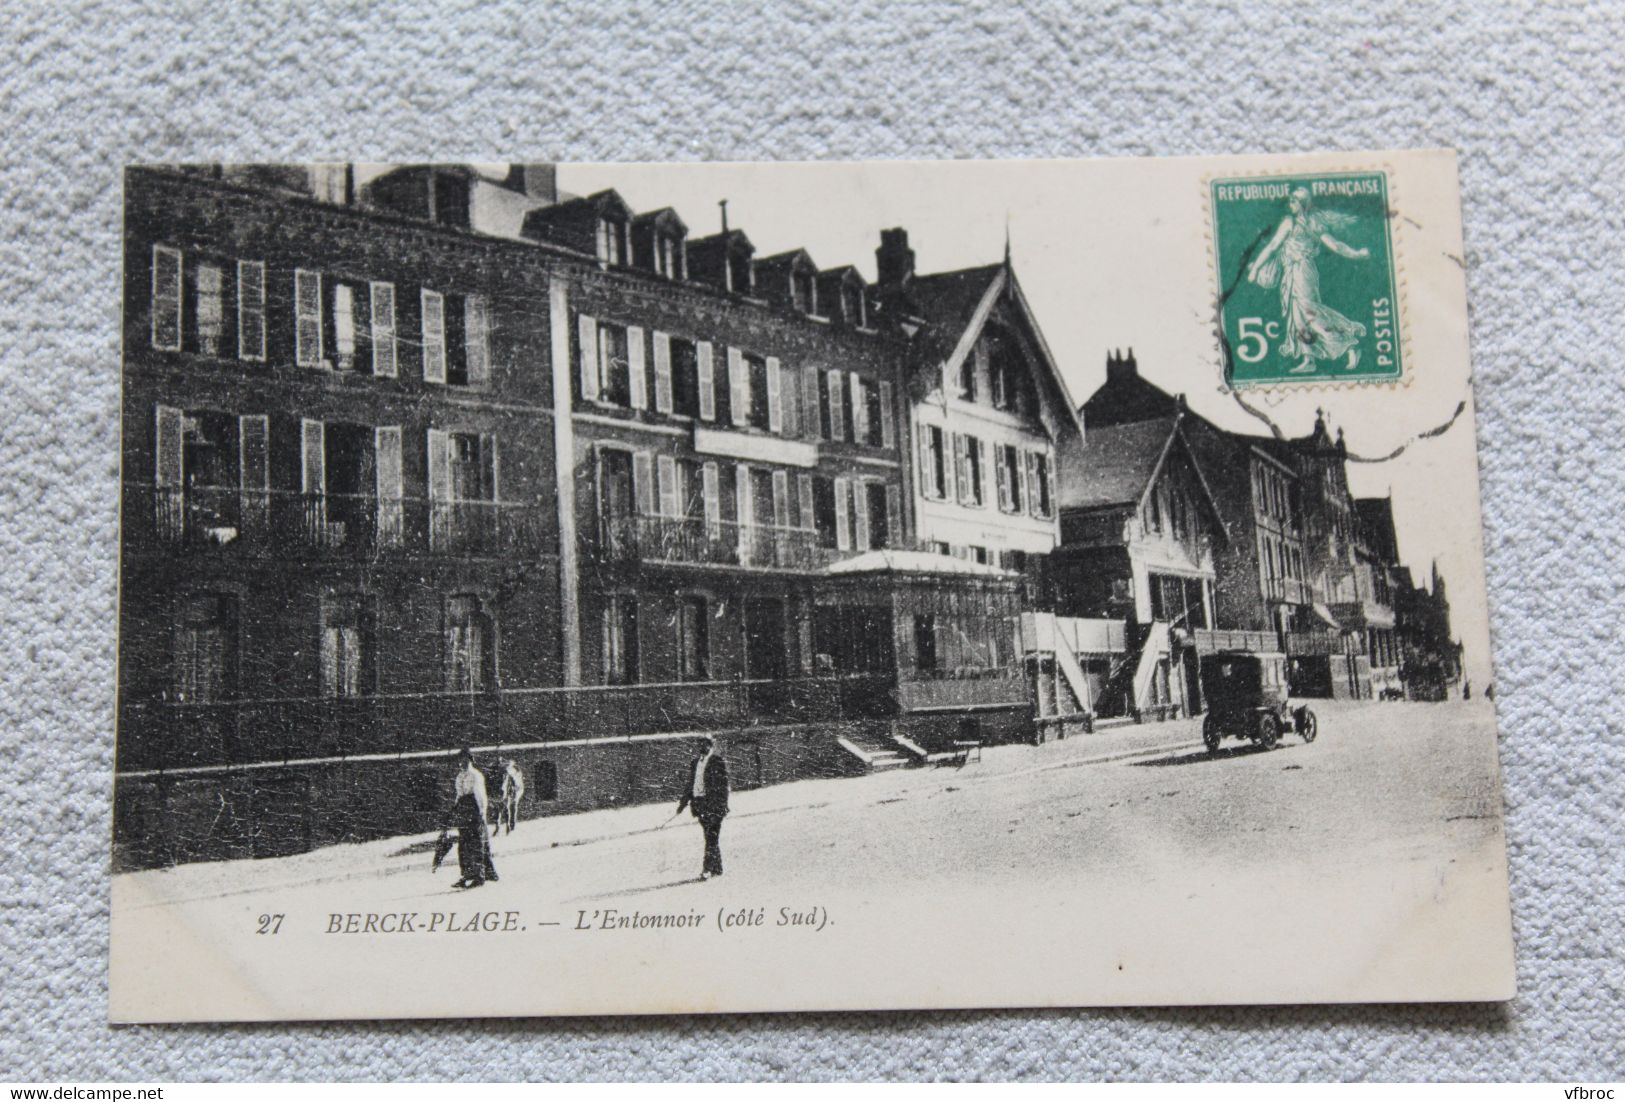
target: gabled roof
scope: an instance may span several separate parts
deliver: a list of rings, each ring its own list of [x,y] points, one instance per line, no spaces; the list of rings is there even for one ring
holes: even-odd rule
[[[614,213],[626,219],[632,218],[632,209],[614,189],[606,189],[587,196],[579,197],[533,211],[526,219],[528,227],[533,221],[539,225],[570,219],[586,209],[599,213]]]
[[[943,363],[951,376],[970,352],[1001,298],[1024,324],[1055,397],[1053,402],[1081,436],[1083,427],[1079,412],[1009,262],[912,277],[893,296],[901,307],[927,323],[916,338],[914,353],[917,366],[932,367]]]
[[[1062,482],[1059,505],[1063,509],[1090,509],[1114,506],[1138,507],[1155,478],[1173,441],[1178,418],[1169,417],[1090,429],[1079,454],[1078,473]]]
[[[820,282],[851,282],[855,280],[861,285],[867,286],[867,282],[857,268],[852,265],[843,265],[833,268],[821,270],[819,274]]]
[[[758,269],[775,269],[783,267],[791,267],[799,264],[817,272],[817,266],[805,249],[798,248],[788,251],[757,259]]]
[[[633,218],[633,225],[640,227],[652,224],[663,227],[675,226],[682,235],[687,236],[688,228],[672,206],[659,209],[639,214]]]
[[[1091,429],[1076,453],[1078,475],[1070,477],[1061,484],[1059,505],[1063,512],[1110,508],[1137,509],[1143,506],[1174,450],[1182,451],[1194,472],[1203,502],[1221,534],[1228,538],[1223,519],[1195,454],[1181,429],[1182,416],[1173,416]]]

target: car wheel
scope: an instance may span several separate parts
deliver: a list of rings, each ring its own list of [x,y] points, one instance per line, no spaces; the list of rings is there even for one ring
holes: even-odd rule
[[[1203,727],[1203,742],[1209,754],[1216,753],[1219,748],[1222,736],[1217,718],[1210,713],[1204,720]]]
[[[1304,743],[1312,743],[1318,735],[1318,719],[1313,711],[1306,707],[1301,709],[1298,717],[1297,730]]]
[[[1259,718],[1258,730],[1255,738],[1258,744],[1265,748],[1271,748],[1279,742],[1281,735],[1281,724],[1279,718],[1272,713],[1263,713]]]

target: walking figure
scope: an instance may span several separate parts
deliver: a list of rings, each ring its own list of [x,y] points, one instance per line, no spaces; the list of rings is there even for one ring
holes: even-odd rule
[[[501,801],[498,813],[498,828],[505,826],[507,834],[512,834],[516,824],[520,804],[525,788],[523,776],[521,771],[514,760],[510,758],[505,761],[501,792]]]
[[[702,744],[702,752],[691,763],[677,811],[681,812],[686,806],[699,822],[704,833],[705,849],[701,880],[722,875],[723,867],[720,845],[720,829],[728,812],[730,787],[726,762],[716,750],[716,743],[707,737]]]
[[[489,829],[487,825],[488,799],[484,774],[474,766],[471,750],[464,748],[459,753],[457,760],[459,769],[454,784],[454,802],[451,814],[451,825],[456,826],[460,879],[453,885],[457,888],[475,888],[487,881],[497,881],[498,877],[491,857]]]

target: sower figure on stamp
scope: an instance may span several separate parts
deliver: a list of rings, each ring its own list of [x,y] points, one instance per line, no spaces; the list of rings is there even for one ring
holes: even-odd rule
[[[471,750],[465,748],[457,755],[458,771],[454,784],[454,802],[450,820],[458,829],[458,855],[461,878],[453,886],[459,888],[473,888],[498,879],[491,856],[489,831],[487,826],[488,798],[484,774],[474,766]]]
[[[712,739],[704,739],[700,755],[691,762],[678,808],[679,813],[687,806],[704,831],[705,847],[702,880],[722,875],[723,867],[720,849],[720,829],[729,809],[729,779],[726,763]]]
[[[1347,356],[1346,369],[1353,370],[1359,362],[1358,342],[1366,333],[1365,326],[1342,315],[1323,302],[1316,259],[1322,247],[1350,260],[1367,259],[1370,250],[1351,246],[1332,235],[1352,226],[1357,219],[1343,212],[1315,210],[1308,188],[1298,187],[1288,197],[1289,210],[1270,240],[1248,267],[1247,279],[1265,289],[1278,287],[1284,331],[1280,351],[1284,357],[1300,359],[1288,373],[1312,373],[1315,360],[1337,360]]]
[[[512,758],[505,760],[501,791],[501,802],[498,814],[498,827],[505,827],[507,833],[511,834],[515,828],[520,804],[525,788],[522,772]]]

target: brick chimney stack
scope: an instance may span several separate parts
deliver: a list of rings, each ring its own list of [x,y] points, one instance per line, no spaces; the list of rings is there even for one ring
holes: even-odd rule
[[[1107,382],[1119,382],[1138,378],[1137,363],[1133,350],[1129,348],[1125,354],[1115,350],[1107,353]]]
[[[915,270],[915,254],[908,244],[908,233],[903,227],[881,230],[881,243],[876,252],[878,284],[884,287],[898,287],[911,279]]]
[[[558,202],[557,175],[557,163],[512,163],[505,183],[508,188],[521,192],[532,200],[550,205]]]

